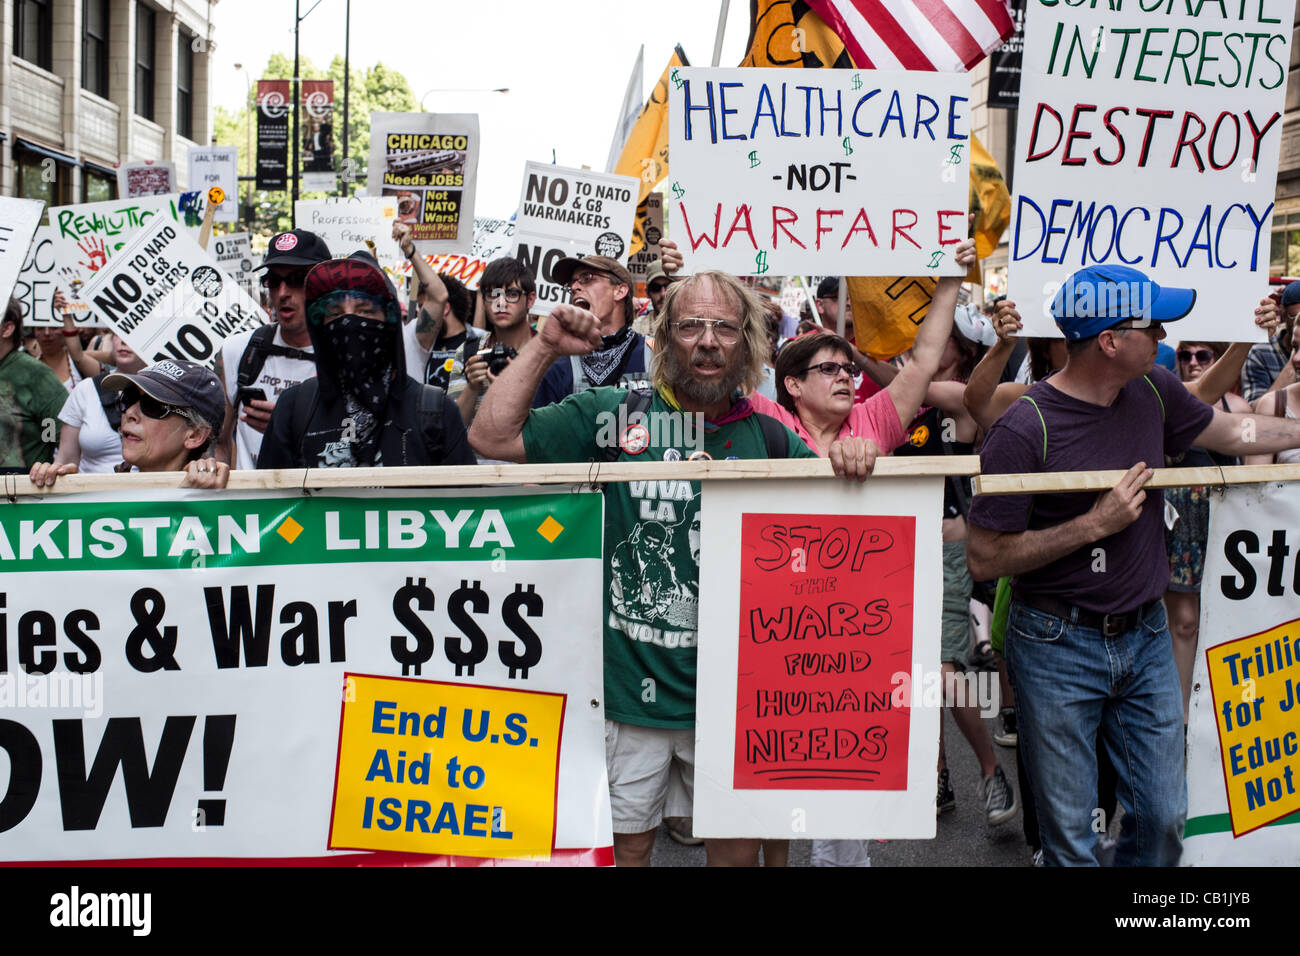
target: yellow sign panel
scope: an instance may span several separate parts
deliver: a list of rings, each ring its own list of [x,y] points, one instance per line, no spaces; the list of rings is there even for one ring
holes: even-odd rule
[[[1207,651],[1208,672],[1213,696],[1228,803],[1234,836],[1240,836],[1300,809],[1300,677],[1300,618],[1263,632],[1219,645]]]
[[[349,675],[343,706],[329,847],[454,855],[487,858],[548,858],[554,843],[558,765],[565,695],[397,678]]]

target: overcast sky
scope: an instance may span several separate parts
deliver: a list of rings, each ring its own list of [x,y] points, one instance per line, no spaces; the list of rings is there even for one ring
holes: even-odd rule
[[[645,46],[643,101],[679,42],[693,65],[710,65],[721,4],[718,0],[655,0],[646,4],[619,0],[474,0],[417,4],[406,0],[359,0],[352,4],[350,63],[359,70],[381,61],[403,73],[427,111],[479,113],[482,140],[476,215],[508,217],[518,205],[524,162],[535,160],[577,167],[604,169],[615,124],[639,46]],[[247,78],[255,83],[273,52],[293,53],[293,0],[221,0],[213,8],[215,50],[212,59],[213,105],[238,110],[246,93]],[[322,0],[301,23],[301,55],[322,68],[344,49],[345,0]],[[749,0],[731,0],[720,66],[736,66],[745,53]],[[509,94],[441,92],[437,90],[508,87]],[[342,89],[337,89],[335,109],[342,110]],[[301,11],[310,10],[312,0],[301,0]]]

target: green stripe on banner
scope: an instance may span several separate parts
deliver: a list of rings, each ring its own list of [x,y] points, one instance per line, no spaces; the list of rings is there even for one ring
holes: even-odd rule
[[[1184,832],[1184,838],[1220,832],[1232,832],[1231,819],[1229,813],[1196,816],[1187,820]],[[1268,823],[1265,827],[1300,824],[1300,810]]]
[[[210,499],[49,504],[0,508],[0,556],[6,572],[162,569],[190,569],[201,556],[206,565],[224,567],[406,561],[471,561],[600,558],[602,537],[601,504],[598,494],[434,497],[285,497],[261,499]]]

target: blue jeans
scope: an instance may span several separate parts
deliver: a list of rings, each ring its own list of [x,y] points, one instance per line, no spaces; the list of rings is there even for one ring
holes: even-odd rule
[[[1013,601],[1007,625],[1007,657],[1015,699],[1020,747],[1035,796],[1045,862],[1051,865],[1096,866],[1095,842],[1105,824],[1097,807],[1097,735],[1099,731],[1118,776],[1117,795],[1126,812],[1115,856],[1115,865],[1170,866],[1178,864],[1187,807],[1181,691],[1163,604],[1158,603],[1134,629],[1114,637]]]

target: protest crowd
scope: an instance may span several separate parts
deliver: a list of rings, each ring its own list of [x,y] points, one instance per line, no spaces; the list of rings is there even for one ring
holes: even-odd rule
[[[210,364],[138,355],[114,325],[79,321],[62,289],[52,302],[64,325],[28,328],[15,298],[0,323],[0,467],[48,493],[74,474],[178,473],[177,487],[224,490],[233,474],[255,470],[703,460],[826,458],[839,481],[867,482],[885,457],[979,455],[981,475],[1121,470],[1124,479],[1105,492],[974,495],[968,477],[945,477],[941,520],[940,641],[943,676],[989,673],[1002,705],[990,722],[977,701],[946,696],[943,705],[961,739],[941,735],[934,779],[936,816],[975,798],[989,828],[1023,823],[1026,865],[1095,866],[1100,853],[1117,865],[1176,866],[1188,812],[1185,742],[1207,549],[1209,488],[1147,489],[1154,468],[1300,462],[1300,280],[1223,319],[1223,342],[1178,335],[1199,290],[1159,283],[1141,269],[1109,263],[1074,269],[1049,302],[1058,338],[1027,337],[1015,290],[990,298],[965,274],[977,261],[973,222],[949,248],[962,273],[939,276],[910,346],[882,358],[858,349],[866,327],[838,275],[806,286],[797,311],[753,277],[693,266],[691,244],[660,238],[657,257],[634,278],[623,255],[567,255],[547,264],[545,282],[559,287],[560,300],[539,311],[544,278],[514,254],[490,259],[472,288],[422,254],[411,224],[399,216],[390,235],[406,264],[395,271],[369,247],[343,248],[300,226],[271,236],[258,271],[262,317],[221,340]],[[696,647],[636,639],[637,627],[693,631],[700,588],[700,483],[676,501],[671,521],[651,514],[626,482],[605,483],[603,628],[605,741],[615,862],[646,867],[658,836],[704,846],[709,866],[786,865],[789,844],[767,839],[699,839],[691,828],[696,736]],[[601,423],[630,414],[703,421],[703,434],[679,452],[652,435],[608,434]],[[870,866],[870,840],[812,840],[812,865]],[[956,748],[969,748],[981,772],[979,793],[956,793],[948,769]]]

